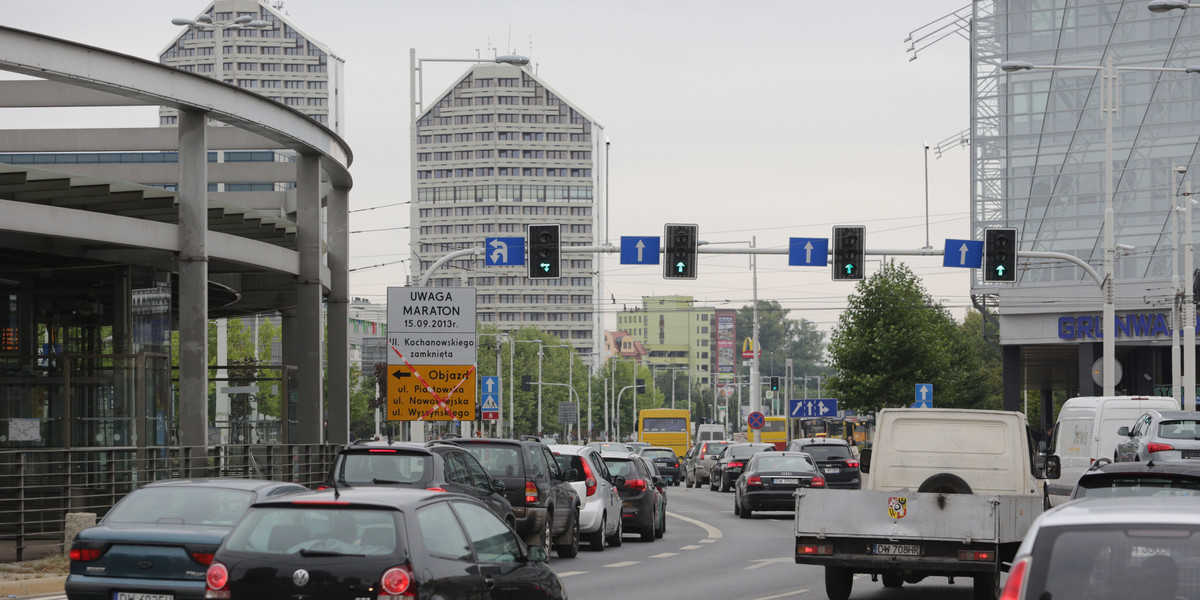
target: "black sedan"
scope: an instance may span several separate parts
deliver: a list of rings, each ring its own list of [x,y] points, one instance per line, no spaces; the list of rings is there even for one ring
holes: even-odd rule
[[[826,483],[811,456],[798,452],[772,452],[757,454],[750,459],[746,468],[737,479],[735,487],[734,513],[742,518],[749,519],[755,510],[764,511],[793,511],[795,507],[794,491],[799,488],[824,488]]]
[[[254,505],[228,536],[207,572],[207,599],[252,598],[259,600],[318,598],[325,600],[360,600],[364,598],[497,598],[566,599],[562,581],[546,566],[547,554],[543,546],[528,547],[513,530],[477,499],[458,494],[427,490],[388,488],[360,488],[340,493],[331,489]]]
[[[734,443],[723,448],[712,467],[710,473],[710,490],[729,491],[742,472],[747,461],[757,453],[767,451],[775,451],[775,445],[771,443]]]
[[[673,449],[668,447],[648,447],[641,450],[641,456],[648,458],[653,461],[662,477],[666,479],[669,485],[679,485],[683,479],[680,460]]]
[[[73,600],[112,600],[128,598],[163,598],[182,600],[205,598],[205,573],[223,539],[254,502],[309,491],[302,486],[291,483],[253,479],[214,478],[169,480],[148,484],[129,493],[113,506],[96,526],[85,529],[77,535],[69,550],[70,570],[64,585],[67,597]]]

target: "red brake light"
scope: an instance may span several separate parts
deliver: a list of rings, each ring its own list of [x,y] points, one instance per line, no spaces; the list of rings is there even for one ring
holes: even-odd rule
[[[322,484],[323,485],[319,485],[316,489],[316,491],[322,491],[320,490],[330,489],[329,486],[326,486]]]
[[[397,450],[393,449],[370,449],[367,453],[397,453]]]
[[[744,463],[739,461],[735,461],[728,463],[727,467],[730,468],[739,468],[744,466]]]
[[[442,492],[446,492],[448,491],[444,488],[440,487],[429,487],[425,489],[429,491]]]
[[[584,474],[585,478],[586,496],[593,496],[596,492],[597,486],[597,482],[587,461],[581,459],[580,461],[583,467]]]
[[[647,485],[646,480],[642,479],[634,479],[630,480],[626,480],[625,487],[635,490],[641,490],[643,491],[647,489]]]
[[[228,585],[229,579],[228,569],[222,563],[213,563],[207,570],[205,579],[207,588],[206,597],[210,598],[219,597],[229,597],[229,591],[224,589]],[[212,592],[223,591],[225,595],[213,595]]]
[[[820,487],[826,487],[826,481],[823,477],[819,476],[814,476],[811,481],[810,486],[815,488]]]
[[[994,551],[964,550],[960,550],[958,553],[959,560],[970,561],[985,561],[990,562],[995,560],[996,555]]]
[[[849,459],[845,461],[845,463],[847,468],[860,468],[860,461],[853,459]]]
[[[532,481],[527,481],[525,487],[525,503],[536,503],[538,500],[538,489],[536,483]]]
[[[207,566],[211,565],[215,555],[211,553],[194,552],[189,555],[194,561],[202,565]]]
[[[1004,588],[999,599],[1000,600],[1018,600],[1020,599],[1026,573],[1030,560],[1028,556],[1018,561],[1012,566]]]
[[[102,556],[104,551],[98,548],[72,548],[69,552],[69,557],[71,561],[82,562],[88,562],[96,560]]]
[[[412,586],[412,580],[411,575],[408,569],[404,567],[393,567],[384,572],[381,582],[381,589],[385,594],[395,596],[400,595],[413,596],[415,591],[410,589]]]
[[[747,486],[761,486],[762,484],[760,476],[755,475],[747,477]]]
[[[830,544],[802,544],[797,546],[797,554],[804,555],[833,555],[833,546]]]
[[[1149,442],[1146,447],[1148,453],[1152,453],[1166,451],[1174,450],[1173,446],[1163,443],[1153,442]]]

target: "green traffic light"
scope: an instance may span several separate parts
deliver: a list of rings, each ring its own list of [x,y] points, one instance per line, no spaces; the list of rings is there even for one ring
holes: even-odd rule
[[[1004,275],[1005,267],[1002,265],[998,265],[995,269],[996,272],[999,277],[1003,277]]]
[[[545,272],[549,272],[551,267],[550,263],[549,263],[544,262],[539,265],[543,270]]]
[[[686,270],[686,266],[684,262],[679,262],[676,264],[677,272],[682,273]]]
[[[853,263],[849,263],[845,265],[845,270],[847,275],[851,275],[853,271]]]

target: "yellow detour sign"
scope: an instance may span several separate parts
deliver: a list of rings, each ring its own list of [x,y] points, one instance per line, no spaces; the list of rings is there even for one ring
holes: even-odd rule
[[[388,365],[387,392],[387,420],[400,421],[434,420],[438,421],[457,420],[473,421],[476,417],[476,400],[477,392],[475,366],[471,365],[454,366],[450,365]]]

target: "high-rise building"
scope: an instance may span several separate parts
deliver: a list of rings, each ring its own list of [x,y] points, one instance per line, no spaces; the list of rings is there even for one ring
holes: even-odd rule
[[[259,0],[214,0],[193,20],[198,26],[181,27],[177,36],[159,54],[160,62],[183,70],[208,76],[258,93],[302,112],[341,135],[345,133],[342,96],[344,60],[334,55],[328,47],[301,31],[282,11],[282,1],[271,5]],[[165,125],[177,124],[177,110],[165,108],[160,111],[160,123]],[[265,26],[240,25],[234,22],[241,17],[263,22]]]
[[[1183,205],[1186,180],[1171,167],[1188,165],[1196,174],[1200,151],[1200,75],[1129,68],[1180,68],[1200,62],[1200,13],[1178,10],[1162,14],[1149,11],[1146,3],[1103,0],[1051,4],[1038,0],[981,0],[973,3],[972,52],[973,196],[971,210],[974,239],[982,239],[986,227],[1017,227],[1020,251],[1052,251],[1075,255],[1106,276],[1115,275],[1116,323],[1102,322],[1103,290],[1081,267],[1062,260],[1019,258],[1016,284],[990,284],[976,278],[971,289],[977,303],[998,310],[1003,359],[1005,407],[1020,407],[1021,390],[1041,391],[1044,407],[1055,390],[1082,395],[1099,395],[1103,335],[1115,336],[1118,393],[1170,395],[1172,385],[1171,330],[1195,327],[1195,322],[1172,326],[1173,308],[1193,276],[1183,272],[1179,291],[1172,287],[1173,249],[1171,207]],[[1119,71],[1113,88],[1120,108],[1113,116],[1112,145],[1115,241],[1119,247],[1114,274],[1103,273],[1106,172],[1106,115],[1101,107],[1102,69],[1109,59]],[[999,67],[1004,61],[1022,61],[1036,68],[1007,73]]]
[[[646,351],[645,364],[652,367],[666,367],[683,371],[697,383],[707,385],[713,382],[713,375],[719,372],[719,361],[716,310],[712,308],[696,307],[691,296],[647,296],[642,298],[642,306],[620,312],[617,316],[617,328],[642,344]],[[732,320],[728,332],[732,336]]]
[[[418,283],[437,260],[452,251],[485,247],[487,237],[525,237],[530,224],[559,224],[563,249],[597,244],[596,122],[524,67],[506,63],[482,63],[472,66],[444,92],[426,105],[416,119],[414,146],[414,201],[411,208],[411,245],[413,284]],[[483,257],[461,257],[428,274],[430,286],[472,286],[477,288],[477,319],[506,330],[535,326],[574,346],[582,354],[597,352],[600,340],[596,331],[595,308],[597,259],[595,254],[563,252],[560,278],[529,278],[525,266],[487,266]]]

